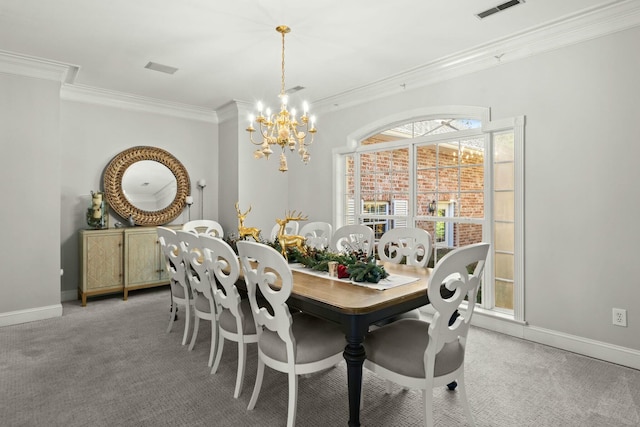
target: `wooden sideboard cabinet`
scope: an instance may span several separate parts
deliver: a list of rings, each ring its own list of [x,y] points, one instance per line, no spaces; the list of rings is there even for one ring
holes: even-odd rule
[[[79,297],[82,301],[82,306],[86,306],[86,297],[91,296],[121,291],[124,289],[124,273],[123,250],[124,235],[121,229],[107,229],[103,230],[80,230],[81,278],[79,288]]]
[[[168,274],[166,270],[166,264],[159,244],[156,227],[145,227],[143,228],[130,228],[124,230],[124,253],[125,267],[124,290],[124,300],[128,299],[128,291],[138,289],[167,284],[169,283]]]
[[[157,237],[156,227],[136,227],[128,228],[97,230],[80,230],[81,277],[78,293],[84,307],[87,297],[116,292],[123,292],[123,299],[127,301],[128,291],[138,289],[164,285],[169,283],[166,266]],[[179,225],[170,228],[179,229]]]

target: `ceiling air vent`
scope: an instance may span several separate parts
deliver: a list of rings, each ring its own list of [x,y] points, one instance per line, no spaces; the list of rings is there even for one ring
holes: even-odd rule
[[[299,91],[305,89],[305,87],[299,86],[300,85],[293,87],[286,90],[285,93],[289,94],[289,95]]]
[[[165,73],[169,74],[173,74],[178,70],[177,68],[161,64],[152,62],[148,62],[145,66],[144,68],[150,69],[156,71]]]
[[[513,0],[506,2],[486,10],[475,15],[480,19],[483,19],[489,16],[502,11],[511,7],[525,2],[525,0]]]

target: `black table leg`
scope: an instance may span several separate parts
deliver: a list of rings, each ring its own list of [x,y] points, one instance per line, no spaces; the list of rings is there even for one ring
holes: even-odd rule
[[[363,366],[365,358],[365,351],[362,344],[367,327],[365,324],[364,331],[357,325],[352,325],[351,329],[346,337],[347,343],[343,355],[346,361],[347,367],[349,402],[349,426],[356,427],[361,426],[359,421]]]

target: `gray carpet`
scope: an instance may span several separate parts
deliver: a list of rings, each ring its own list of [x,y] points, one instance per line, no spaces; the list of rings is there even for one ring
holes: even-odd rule
[[[77,302],[64,303],[64,315],[60,318],[0,328],[0,426],[280,426],[286,424],[287,402],[287,383],[285,375],[266,369],[262,392],[254,411],[246,411],[255,378],[256,348],[250,345],[244,390],[239,399],[233,399],[237,351],[233,343],[226,342],[220,372],[211,376],[207,367],[209,326],[202,326],[195,349],[191,352],[180,345],[184,318],[180,318],[169,335],[165,333],[168,322],[169,297],[167,287],[131,292],[126,303],[116,296],[90,299],[85,309]],[[470,332],[466,364],[469,399],[478,426],[640,426],[640,371],[619,366],[474,327]],[[346,367],[342,363],[335,368],[300,380],[297,426],[339,426],[348,424]],[[422,423],[422,400],[419,392],[396,389],[386,396],[384,381],[365,371],[364,392],[365,401],[360,420],[364,426],[416,426]],[[438,426],[466,426],[466,419],[455,394],[442,389],[434,390],[435,419]]]

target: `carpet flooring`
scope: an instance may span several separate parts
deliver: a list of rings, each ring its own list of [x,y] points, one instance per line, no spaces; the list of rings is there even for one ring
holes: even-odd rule
[[[226,342],[219,372],[212,376],[207,365],[209,347],[210,325],[202,324],[194,351],[181,344],[184,317],[180,316],[171,333],[165,333],[169,317],[169,288],[157,288],[131,292],[127,302],[116,296],[92,298],[83,309],[78,301],[64,302],[63,317],[0,328],[0,426],[24,426],[281,426],[286,424],[287,404],[287,380],[285,375],[266,369],[262,391],[254,411],[246,409],[254,384],[257,352],[254,345],[250,345],[244,388],[238,400],[233,398],[237,352],[236,343]],[[640,371],[616,365],[474,327],[469,334],[466,363],[468,395],[477,426],[544,426],[583,427],[640,426]],[[344,361],[333,369],[300,379],[297,426],[347,426],[348,404],[345,366]],[[422,401],[420,392],[396,387],[391,395],[385,394],[385,382],[365,370],[361,418],[362,426],[422,426]],[[434,390],[435,421],[437,426],[464,426],[467,422],[456,393],[440,388]]]

